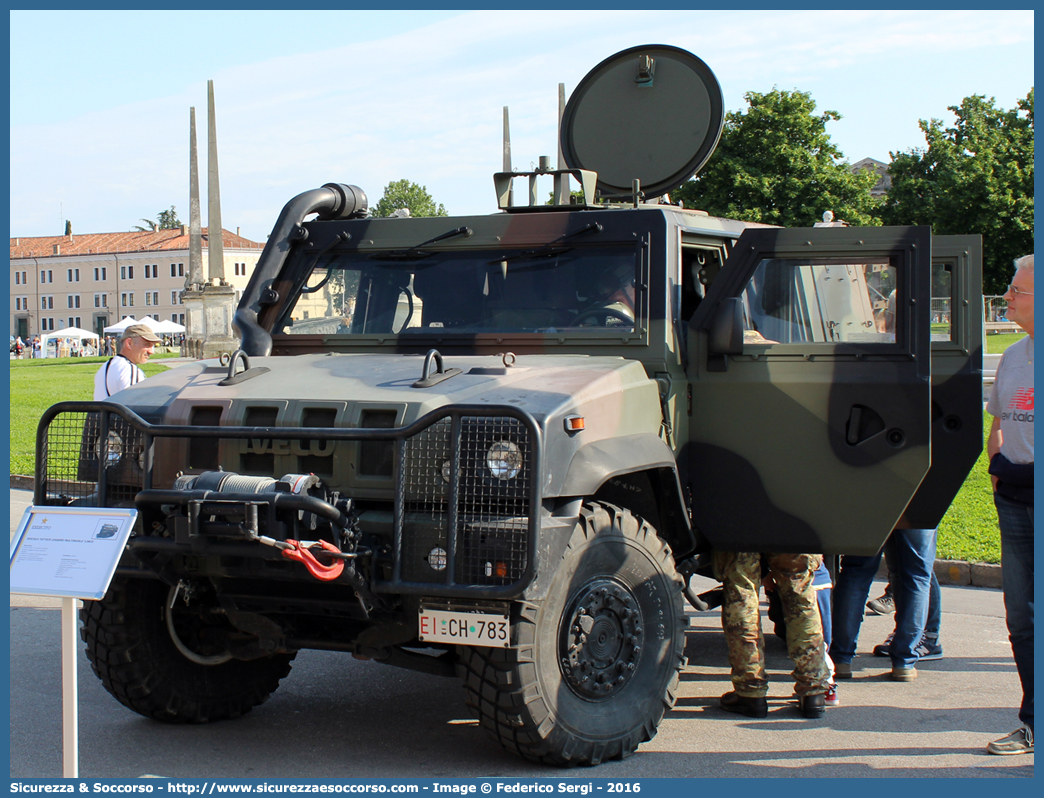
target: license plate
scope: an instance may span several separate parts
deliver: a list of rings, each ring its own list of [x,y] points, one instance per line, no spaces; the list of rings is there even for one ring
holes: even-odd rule
[[[419,640],[426,642],[436,642],[483,647],[510,647],[510,622],[507,614],[475,612],[468,612],[421,608],[419,614]]]

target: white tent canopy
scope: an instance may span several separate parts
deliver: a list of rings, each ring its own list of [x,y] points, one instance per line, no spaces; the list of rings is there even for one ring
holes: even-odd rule
[[[154,331],[158,331],[156,326],[160,323],[148,316],[146,316],[139,320],[132,317],[127,317],[112,325],[105,327],[103,333],[121,333],[129,326],[136,324],[144,324]]]
[[[90,331],[75,327],[71,327],[47,333],[41,336],[41,341],[45,343],[47,339],[54,338],[73,338],[81,340],[85,338],[98,339],[99,335]]]
[[[186,331],[186,327],[173,321],[167,320],[162,320],[153,324],[154,332],[167,335],[182,333]]]
[[[98,347],[97,340],[100,337],[96,333],[76,327],[71,327],[47,333],[41,336],[41,344],[43,353],[47,353],[50,339],[55,339],[59,342],[64,339],[77,339],[82,345],[83,339],[92,339],[94,342],[93,346],[96,352]]]

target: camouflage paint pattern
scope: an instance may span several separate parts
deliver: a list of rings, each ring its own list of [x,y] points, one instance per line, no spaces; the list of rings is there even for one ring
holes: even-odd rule
[[[787,627],[788,652],[795,665],[793,673],[797,695],[825,693],[829,680],[829,671],[826,664],[822,625],[812,584],[813,576],[822,559],[816,554],[767,554],[717,551],[714,560],[715,574],[723,583],[725,593],[722,605],[722,622],[727,641],[733,686],[738,695],[749,697],[764,697],[768,690],[764,664],[764,643],[759,598],[763,555],[767,559],[769,571],[781,598]]]

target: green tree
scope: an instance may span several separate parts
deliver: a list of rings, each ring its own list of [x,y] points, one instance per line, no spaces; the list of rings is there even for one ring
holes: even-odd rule
[[[404,208],[408,209],[411,216],[418,217],[447,216],[447,212],[441,203],[437,204],[427,191],[425,186],[421,186],[404,179],[388,183],[382,197],[372,209],[372,217],[390,217],[398,210]]]
[[[936,234],[982,234],[984,251],[983,293],[1001,294],[1011,279],[1013,260],[1033,251],[1034,191],[1034,93],[1032,88],[1025,99],[1018,101],[1015,109],[996,108],[994,99],[975,94],[964,99],[960,105],[948,108],[957,116],[953,127],[944,127],[942,120],[919,121],[928,147],[893,154],[889,169],[893,185],[879,214],[885,224],[930,224]]]
[[[809,92],[774,89],[767,93],[747,92],[747,111],[728,112],[718,148],[700,174],[673,193],[673,199],[681,199],[687,207],[699,208],[713,215],[783,226],[809,226],[821,220],[824,211],[832,211],[837,219],[860,225],[879,224],[871,214],[876,204],[869,192],[878,177],[868,169],[853,173],[826,131],[826,122],[842,118],[835,110],[816,113],[816,105]]]
[[[146,226],[138,225],[131,229],[135,231],[149,231],[175,229],[179,228],[182,223],[178,217],[175,206],[172,205],[168,210],[162,210],[158,213],[156,221],[143,218],[139,220],[144,222]]]

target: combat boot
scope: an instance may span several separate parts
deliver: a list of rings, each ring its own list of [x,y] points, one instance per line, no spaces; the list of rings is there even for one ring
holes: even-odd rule
[[[753,718],[766,718],[768,713],[766,697],[753,697],[741,696],[733,690],[721,696],[719,703],[722,709]]]
[[[805,718],[813,719],[822,717],[825,713],[826,702],[824,694],[807,694],[798,697],[798,706],[801,713]]]

